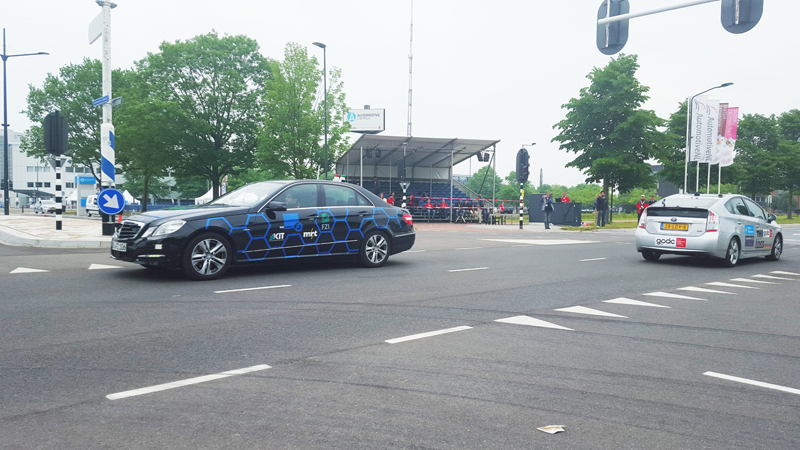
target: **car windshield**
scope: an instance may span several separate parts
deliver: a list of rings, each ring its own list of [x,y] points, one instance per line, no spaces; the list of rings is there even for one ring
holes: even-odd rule
[[[284,183],[273,182],[265,181],[266,182],[251,183],[224,195],[209,203],[209,205],[216,206],[247,206],[251,207],[272,196],[279,189],[285,185]]]

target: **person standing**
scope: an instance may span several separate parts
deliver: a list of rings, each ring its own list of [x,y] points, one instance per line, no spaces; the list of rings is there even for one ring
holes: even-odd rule
[[[651,204],[647,202],[646,197],[643,193],[640,200],[636,205],[636,207],[638,215],[638,222],[639,220],[640,222],[643,211]]]
[[[564,203],[568,203],[570,202],[570,198],[568,197],[566,192],[564,192],[562,193],[561,202]]]
[[[605,227],[606,223],[606,216],[608,205],[607,200],[605,196],[605,192],[601,192],[596,200],[597,220],[597,227]]]
[[[379,182],[376,176],[373,179],[373,193],[378,193],[380,188]]]
[[[649,205],[651,205],[655,203],[656,201],[655,195],[651,195],[651,200],[649,201]]]
[[[482,210],[484,205],[484,202],[482,197],[479,193],[476,203],[476,212],[478,220],[478,224],[479,224],[483,222]]]
[[[388,204],[393,205],[394,205],[395,200],[394,195],[396,194],[392,193],[388,199],[386,200]]]
[[[551,215],[554,209],[552,195],[549,191],[546,195],[541,198],[541,206],[544,213],[544,221],[545,229],[550,229]]]

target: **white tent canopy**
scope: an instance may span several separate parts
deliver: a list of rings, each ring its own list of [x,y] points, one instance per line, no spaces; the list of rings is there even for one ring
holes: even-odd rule
[[[214,199],[213,198],[213,188],[207,192],[207,193],[200,197],[195,198],[195,204],[197,205],[201,205],[209,202]]]

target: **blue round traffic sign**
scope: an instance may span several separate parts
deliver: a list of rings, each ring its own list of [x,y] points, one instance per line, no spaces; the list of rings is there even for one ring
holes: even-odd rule
[[[115,215],[119,213],[124,209],[125,201],[123,194],[117,190],[113,189],[104,189],[98,195],[97,204],[100,211],[108,215]]]

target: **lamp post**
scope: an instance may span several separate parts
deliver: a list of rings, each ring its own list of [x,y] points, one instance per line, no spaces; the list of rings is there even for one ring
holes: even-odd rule
[[[687,99],[687,119],[686,142],[686,155],[685,162],[684,185],[683,184],[684,193],[688,192],[687,186],[688,184],[688,170],[691,134],[691,128],[690,124],[691,118],[691,112],[693,100],[698,96],[715,89],[723,88],[734,84],[731,81],[708,89],[697,94]],[[699,161],[698,164],[698,177],[696,190],[699,190]]]
[[[326,57],[326,45],[318,42],[315,42],[312,44],[323,49],[324,79],[324,87],[325,129],[325,180],[328,180],[328,132],[327,109],[327,80]]]
[[[49,54],[44,52],[10,55],[6,54],[5,27],[3,30],[3,54],[1,55],[3,62],[3,92],[4,100],[3,104],[4,116],[3,124],[4,134],[4,171],[3,175],[4,183],[3,189],[4,207],[4,215],[9,215],[9,171],[8,167],[9,163],[8,150],[8,130],[7,107],[7,99],[6,62],[8,58],[15,57],[37,55],[47,55]]]

